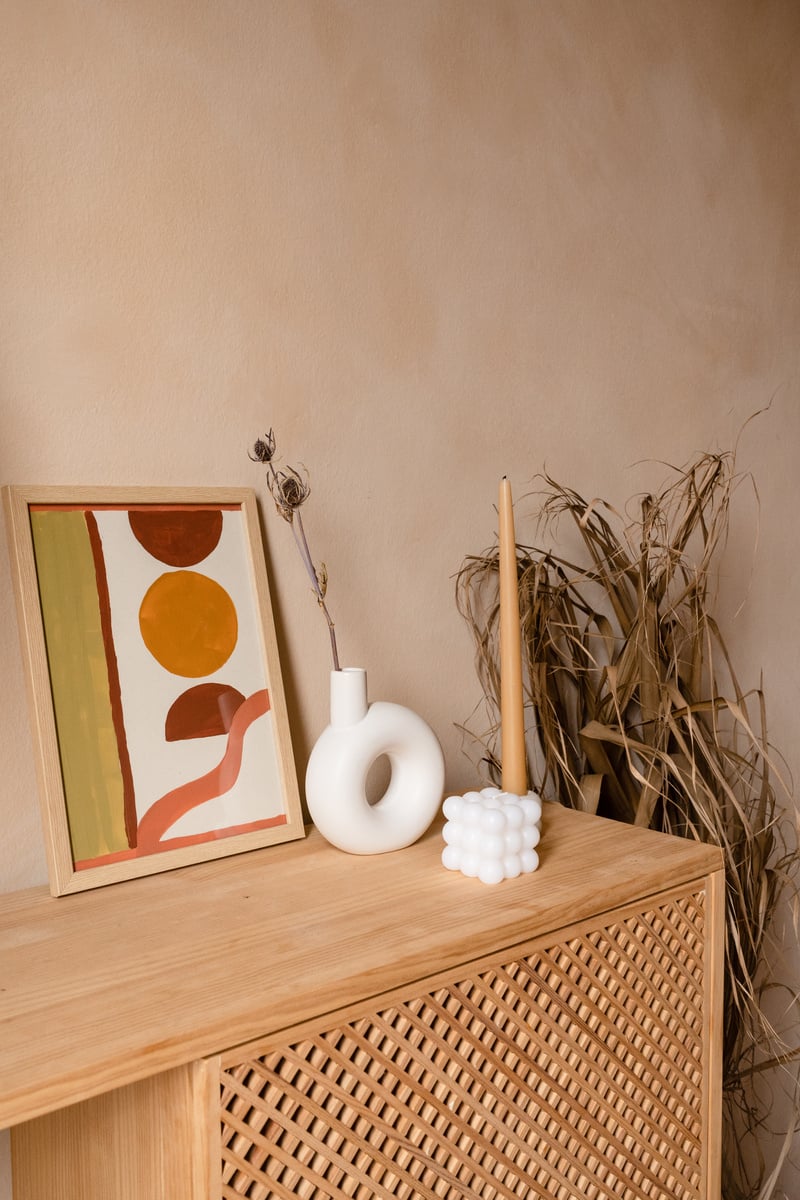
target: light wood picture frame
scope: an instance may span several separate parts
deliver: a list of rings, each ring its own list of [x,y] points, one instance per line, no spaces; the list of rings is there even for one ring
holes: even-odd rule
[[[60,895],[303,837],[304,829],[255,494],[251,489],[107,488],[11,486],[2,489],[32,723],[51,892]]]

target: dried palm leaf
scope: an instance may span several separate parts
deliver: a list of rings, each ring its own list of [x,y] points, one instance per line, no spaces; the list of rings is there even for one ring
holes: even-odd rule
[[[771,942],[776,908],[797,902],[798,851],[790,786],[781,776],[769,744],[762,687],[743,690],[710,605],[714,560],[726,540],[731,497],[738,483],[733,454],[702,454],[672,475],[659,492],[639,499],[636,519],[626,518],[601,499],[589,501],[546,475],[543,479],[537,537],[556,535],[561,520],[567,520],[580,549],[567,558],[551,551],[518,544],[517,555],[527,710],[533,717],[529,748],[531,777],[542,794],[570,806],[720,846],[725,856],[726,896],[724,1059],[725,1200],[765,1200],[774,1193],[778,1170],[765,1164],[757,1143],[772,1104],[753,1080],[786,1078],[797,1100],[797,1081],[788,1067],[800,1050],[783,1042],[765,1014],[764,998],[775,983],[770,974]],[[487,729],[475,738],[491,781],[499,782],[499,661],[498,550],[465,559],[457,579],[457,603],[475,641],[477,671],[485,697]],[[797,991],[789,988],[792,1006],[797,1005]]]

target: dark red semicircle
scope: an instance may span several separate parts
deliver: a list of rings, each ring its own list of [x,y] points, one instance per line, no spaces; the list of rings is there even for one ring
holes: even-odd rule
[[[227,734],[236,712],[245,698],[239,691],[228,685],[210,682],[198,685],[182,693],[172,704],[167,714],[165,725],[165,738],[169,742]]]
[[[130,527],[135,537],[147,552],[160,561],[174,567],[186,567],[199,563],[211,553],[219,542],[222,530],[223,515],[220,509],[193,508],[181,509],[132,509],[128,514]]]

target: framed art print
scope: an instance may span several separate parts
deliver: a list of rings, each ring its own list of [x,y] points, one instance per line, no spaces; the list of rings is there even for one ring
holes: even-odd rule
[[[3,490],[23,652],[27,671],[51,889],[57,895],[302,837],[304,830],[254,492],[249,489],[92,489],[10,486]]]

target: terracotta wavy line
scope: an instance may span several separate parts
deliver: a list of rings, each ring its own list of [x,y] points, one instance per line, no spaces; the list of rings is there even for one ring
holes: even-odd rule
[[[269,711],[270,704],[267,689],[262,689],[249,697],[241,704],[232,721],[225,752],[219,764],[205,775],[181,785],[156,801],[141,818],[138,829],[139,852],[149,852],[155,850],[165,834],[181,816],[203,803],[222,795],[233,787],[238,777],[241,766],[244,736],[250,725],[259,717]]]

